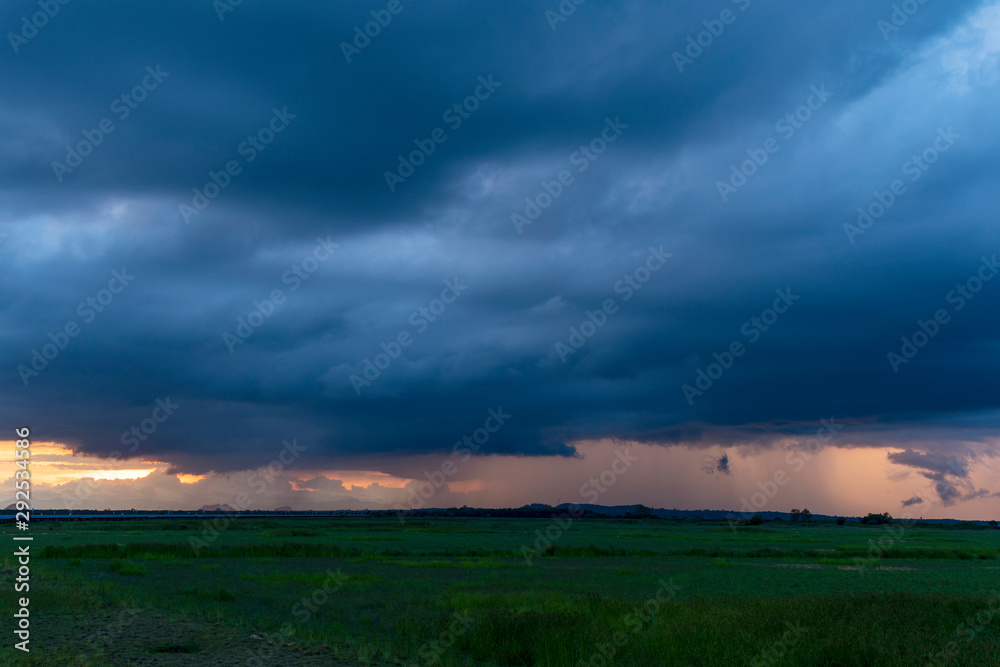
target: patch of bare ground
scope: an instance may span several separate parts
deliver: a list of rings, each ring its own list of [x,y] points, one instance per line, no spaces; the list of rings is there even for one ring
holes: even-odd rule
[[[136,667],[186,667],[191,666],[244,667],[249,664],[278,665],[297,667],[325,665],[339,666],[357,664],[337,659],[329,648],[272,642],[264,632],[256,632],[251,628],[234,628],[223,623],[164,616],[151,611],[123,606],[117,609],[99,609],[85,616],[62,614],[33,614],[31,657],[25,664],[67,666],[72,665],[102,667],[117,665]]]

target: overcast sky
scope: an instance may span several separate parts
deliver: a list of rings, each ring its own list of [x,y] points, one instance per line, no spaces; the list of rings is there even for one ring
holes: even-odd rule
[[[629,442],[646,453],[660,479],[694,479],[704,486],[665,494],[655,475],[599,500],[732,509],[828,419],[839,425],[822,445],[845,456],[816,477],[837,485],[859,464],[865,475],[911,483],[870,512],[937,503],[941,514],[998,513],[999,348],[998,209],[1000,3],[988,2],[890,2],[720,0],[696,3],[449,2],[241,3],[218,2],[68,3],[51,17],[35,2],[3,3],[0,117],[0,422],[77,453],[76,461],[154,462],[159,480],[194,475],[206,498],[227,495],[209,482],[267,464],[294,439],[300,506],[325,484],[348,484],[323,471],[366,471],[357,493],[385,480],[421,480],[452,457],[466,464],[435,504],[579,501],[577,463],[588,456],[598,472]],[[845,512],[864,502],[801,488],[795,500],[825,504],[812,511]],[[311,504],[392,504],[386,494],[350,499],[316,496]],[[189,505],[180,488],[163,503]],[[526,470],[548,471],[526,487]]]

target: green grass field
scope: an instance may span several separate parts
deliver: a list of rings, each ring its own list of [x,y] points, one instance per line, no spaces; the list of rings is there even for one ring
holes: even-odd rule
[[[625,520],[577,520],[562,527],[550,520],[504,519],[341,519],[241,519],[206,535],[199,521],[35,523],[31,567],[31,654],[14,650],[11,632],[0,653],[4,665],[401,665],[1000,665],[1000,530],[913,527],[770,523],[733,529],[726,524]],[[15,558],[4,555],[4,610],[16,611]],[[196,554],[190,539],[203,539]]]

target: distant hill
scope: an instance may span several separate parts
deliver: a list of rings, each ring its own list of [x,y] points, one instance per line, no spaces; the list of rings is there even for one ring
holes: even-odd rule
[[[213,511],[234,512],[237,510],[228,504],[216,504],[214,505],[205,505],[201,507],[198,511]]]
[[[635,512],[640,505],[629,505],[607,506],[592,504],[581,504],[563,503],[554,507],[544,504],[535,503],[530,505],[524,505],[525,509],[551,509],[552,511],[569,510],[575,507],[584,510],[613,517],[618,517]],[[739,516],[737,512],[725,510],[687,510],[650,508],[651,512],[656,516],[668,518],[698,518],[724,520],[734,516]],[[783,519],[790,517],[788,512],[754,512],[761,514],[763,518],[772,519],[779,516]],[[822,515],[812,515],[816,518],[832,518]]]
[[[286,506],[277,507],[274,511],[293,511],[292,507],[286,505]]]
[[[776,518],[790,519],[789,512],[763,511],[749,513],[744,517],[742,513],[730,510],[687,510],[655,508],[650,508],[651,512],[656,516],[668,518],[680,518],[691,519],[696,518],[724,520],[734,517],[741,518],[749,518],[753,514],[759,514],[765,519],[772,520]],[[622,516],[628,513],[634,512],[639,505],[606,506],[589,504],[580,504],[579,508],[605,514],[609,516]],[[813,519],[819,520],[836,518],[830,515],[812,514]],[[568,503],[564,503],[553,509],[570,509],[573,505]]]

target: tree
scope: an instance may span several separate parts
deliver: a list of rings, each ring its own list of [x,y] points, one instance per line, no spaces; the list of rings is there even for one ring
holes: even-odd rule
[[[754,514],[749,521],[749,525],[754,526],[761,525],[763,522],[763,518],[761,514]]]
[[[652,511],[647,507],[641,504],[636,507],[634,513],[637,518],[650,518],[654,516]]]
[[[791,521],[796,522],[799,520],[801,513],[799,509],[793,508],[790,513]]]
[[[989,526],[994,529],[997,529],[1000,525],[996,520],[992,520],[989,522]]]
[[[636,506],[635,511],[627,512],[623,515],[624,518],[647,519],[653,519],[657,518],[650,508],[640,504]]]
[[[844,517],[837,517],[836,521],[837,525],[843,526],[846,522],[846,518]]]
[[[811,513],[808,509],[803,509],[801,513],[801,517],[808,523],[811,519],[812,514]]]

